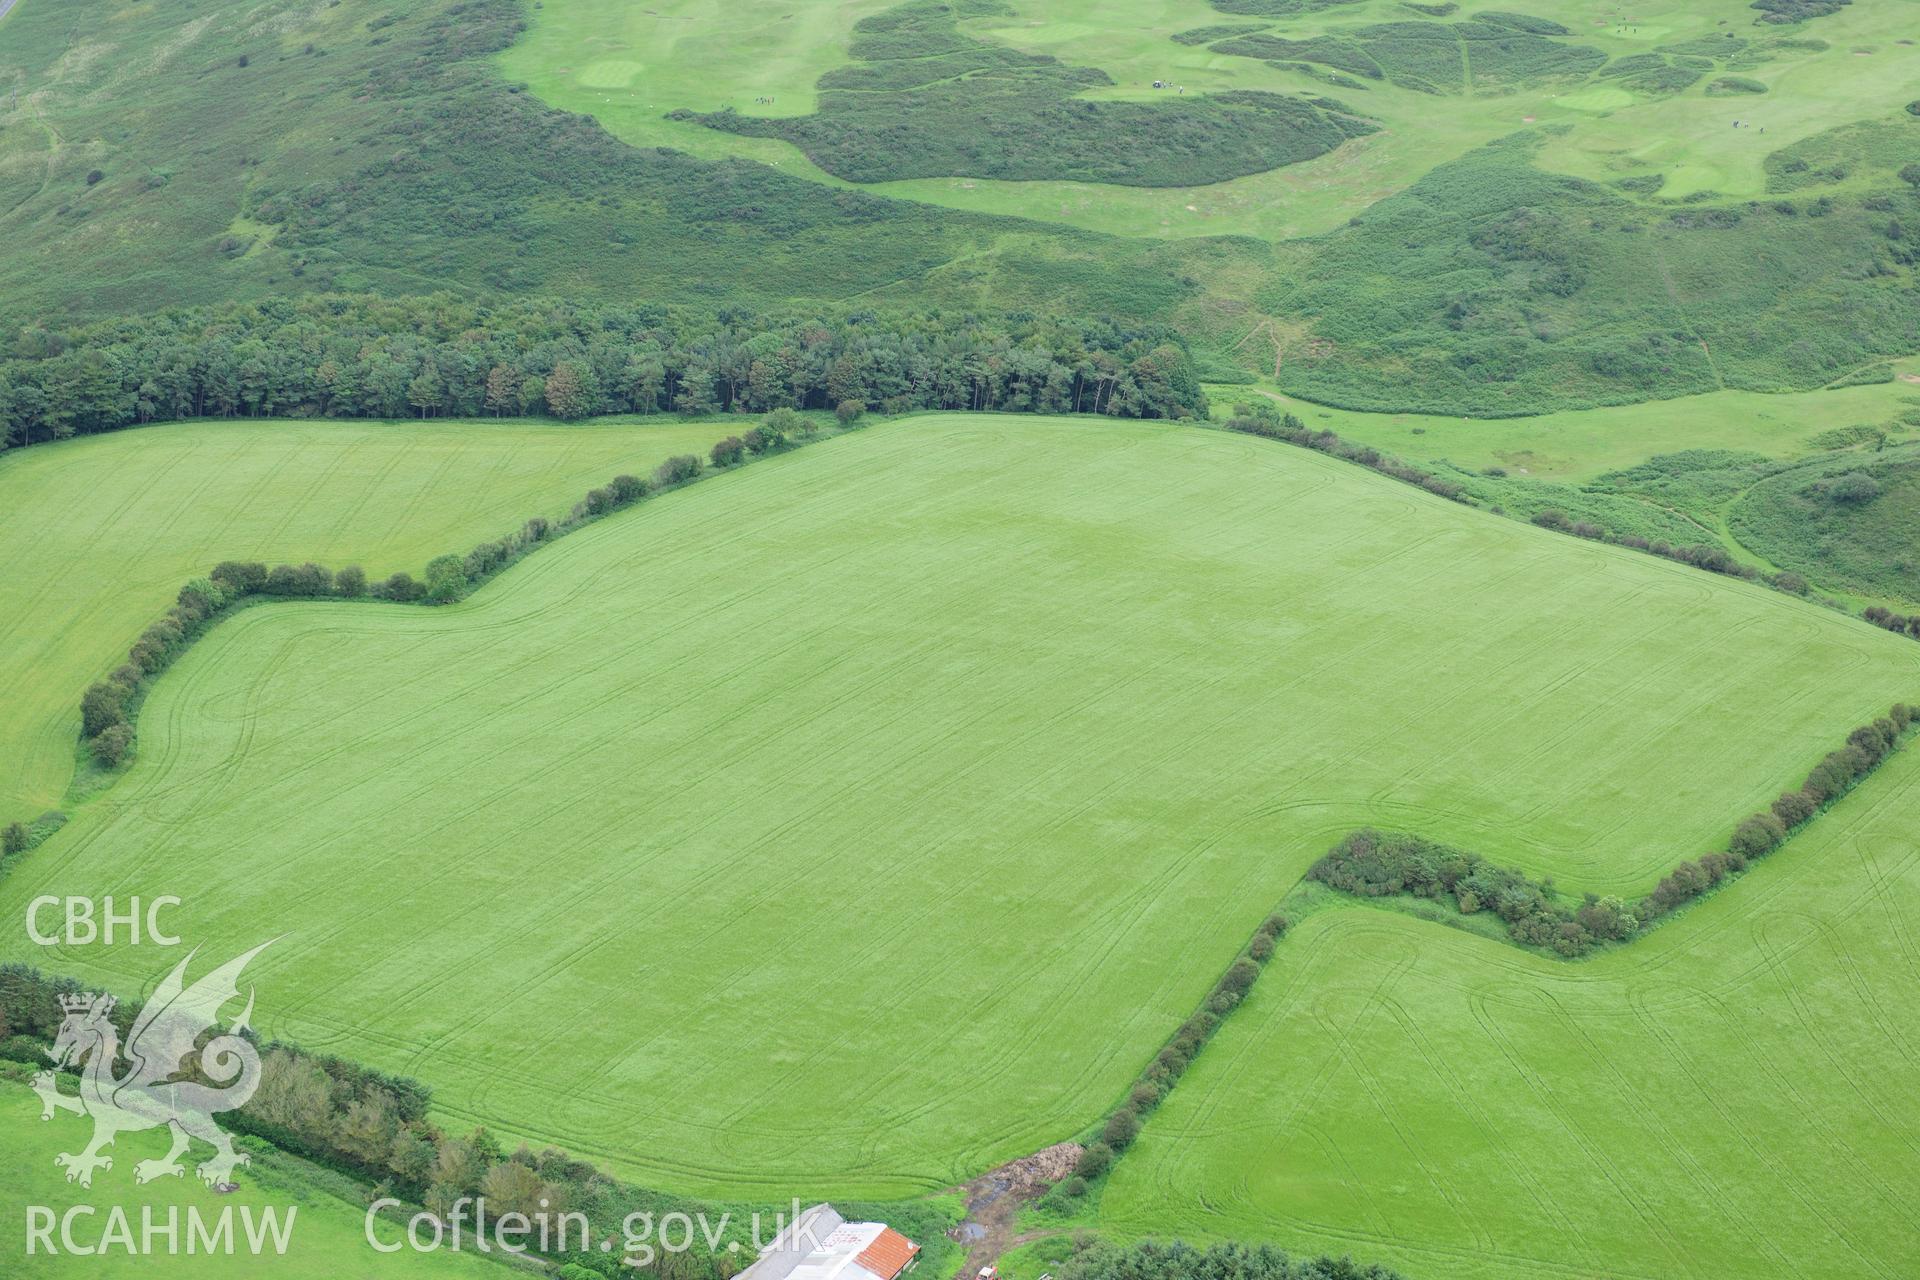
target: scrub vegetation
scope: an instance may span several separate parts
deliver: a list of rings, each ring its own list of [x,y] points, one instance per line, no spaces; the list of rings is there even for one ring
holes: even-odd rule
[[[1085,90],[1112,85],[1106,73],[966,37],[955,19],[1012,12],[998,0],[913,0],[860,22],[854,27],[853,63],[820,78],[817,112],[801,117],[751,116],[728,110],[699,118],[711,128],[790,140],[831,174],[861,182],[949,175],[1012,179],[1061,179],[1165,187],[1212,183],[1313,158],[1376,128],[1339,104],[1248,90],[1204,95],[1165,90],[1153,103],[1079,98]]]

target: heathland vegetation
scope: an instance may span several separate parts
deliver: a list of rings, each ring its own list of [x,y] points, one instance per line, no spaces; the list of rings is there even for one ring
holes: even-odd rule
[[[1188,96],[1176,89],[1151,102],[1083,100],[1083,91],[1113,83],[1106,73],[966,36],[956,20],[1013,13],[1002,0],[912,0],[854,25],[853,65],[832,71],[819,81],[818,110],[808,116],[749,116],[730,110],[699,117],[708,126],[725,131],[789,139],[827,172],[862,183],[934,176],[1074,180],[1156,187],[1203,185],[1310,159],[1376,128],[1339,104],[1262,91]]]
[[[9,247],[0,257],[0,300],[40,318],[137,314],[161,305],[338,289],[404,295],[450,287],[470,296],[541,294],[713,304],[786,305],[895,290],[952,302],[1162,316],[1193,290],[1177,252],[1003,218],[952,213],[820,186],[759,165],[623,144],[586,117],[550,108],[499,75],[487,60],[513,43],[529,16],[521,0],[413,0],[409,3],[195,0],[155,7],[118,0],[17,4],[0,47],[0,199]],[[961,259],[967,271],[925,279]]]
[[[1910,189],[1874,196],[1769,201],[1733,206],[1649,206],[1597,184],[1542,171],[1533,161],[1538,138],[1521,136],[1444,166],[1300,254],[1302,269],[1262,295],[1266,311],[1300,319],[1311,339],[1283,352],[1275,375],[1282,389],[1307,398],[1358,409],[1500,415],[1673,397],[1729,387],[1773,391],[1817,389],[1887,357],[1920,350],[1920,303],[1902,219],[1920,215],[1920,196]]]
[[[153,894],[164,884],[219,884],[180,909],[179,926],[214,949],[252,944],[262,918],[290,932],[260,963],[263,1029],[427,1080],[446,1128],[486,1127],[676,1192],[758,1198],[801,1182],[824,1193],[891,1194],[939,1187],[1098,1121],[1338,830],[1393,825],[1601,894],[1636,893],[1699,852],[1920,671],[1920,647],[1749,585],[1492,519],[1303,449],[1167,424],[987,417],[885,424],[760,462],[582,528],[453,605],[421,610],[334,599],[248,607],[193,645],[146,695],[132,769],[7,875],[0,910],[47,890]],[[854,879],[900,923],[849,948],[838,911],[791,889]],[[872,1011],[824,1055],[787,1053],[792,1026],[856,1007]],[[70,958],[76,974],[119,987],[142,980],[137,954],[98,947]],[[500,1069],[563,1044],[577,1086],[555,1095],[544,1073]],[[371,850],[405,848],[405,880],[358,874]],[[671,1012],[726,1007],[725,1034]],[[860,1094],[858,1114],[814,1106],[828,1091]],[[523,874],[530,840],[541,849],[542,889]],[[1822,672],[1819,700],[1792,695],[1806,671]],[[1356,700],[1397,708],[1386,728]]]

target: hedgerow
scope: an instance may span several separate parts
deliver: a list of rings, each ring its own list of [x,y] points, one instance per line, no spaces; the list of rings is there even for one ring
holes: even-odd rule
[[[314,599],[364,599],[403,604],[445,605],[465,598],[472,590],[553,539],[641,501],[698,480],[706,465],[695,455],[676,455],[661,462],[647,479],[624,473],[587,492],[562,521],[533,516],[504,538],[482,542],[463,554],[445,554],[428,561],[419,580],[402,571],[374,584],[357,565],[336,572],[314,563],[270,566],[258,561],[224,561],[180,589],[174,605],[134,641],[125,664],[86,690],[81,702],[81,741],[101,769],[111,771],[126,766],[136,745],[137,713],[153,681],[220,620],[238,610],[271,600]],[[781,451],[818,436],[819,428],[794,410],[782,409],[740,438],[740,457],[729,456],[727,465]],[[18,821],[0,830],[0,852],[19,853],[51,831],[44,818],[33,830]]]
[[[1249,402],[1236,405],[1234,415],[1223,424],[1227,429],[1301,446],[1355,463],[1453,501],[1470,501],[1459,485],[1362,444],[1345,440],[1333,431],[1309,429],[1295,414],[1283,412],[1268,404]]]
[[[1076,1243],[1075,1251],[1056,1271],[1059,1280],[1405,1280],[1398,1272],[1379,1264],[1359,1264],[1350,1258],[1294,1257],[1274,1246],[1224,1242],[1199,1249],[1178,1240],[1168,1244],[1147,1240],[1121,1245],[1104,1242]]]
[[[1287,916],[1277,912],[1268,916],[1204,998],[1199,1008],[1178,1028],[1136,1078],[1123,1101],[1107,1113],[1090,1134],[1071,1176],[1050,1191],[1047,1201],[1054,1209],[1065,1209],[1071,1201],[1087,1194],[1110,1170],[1114,1162],[1129,1149],[1148,1116],[1165,1099],[1228,1016],[1243,1002],[1291,925]]]
[[[596,1276],[652,1275],[667,1280],[723,1280],[738,1269],[738,1252],[752,1245],[744,1215],[709,1213],[715,1235],[686,1252],[630,1264],[622,1251],[602,1252],[598,1241],[622,1238],[621,1223],[635,1209],[697,1213],[707,1204],[621,1184],[591,1164],[550,1146],[537,1151],[523,1144],[510,1152],[484,1126],[460,1134],[432,1120],[430,1087],[410,1077],[394,1076],[350,1059],[310,1052],[293,1043],[261,1039],[250,1029],[242,1033],[257,1046],[262,1061],[259,1085],[244,1106],[222,1114],[223,1125],[338,1171],[359,1182],[364,1199],[395,1198],[445,1219],[456,1200],[485,1201],[467,1205],[468,1220],[490,1223],[515,1213],[537,1224],[543,1211],[556,1228],[551,1235],[531,1231],[523,1237],[528,1253],[556,1265],[566,1265]],[[0,967],[0,1059],[42,1069],[65,1014],[60,999],[81,992],[80,983],[16,963]],[[117,1001],[109,1016],[124,1039],[144,1005],[139,998]],[[583,1213],[589,1226],[587,1238],[557,1230],[558,1214]]]
[[[1462,917],[1488,911],[1500,919],[1513,943],[1570,959],[1582,957],[1600,945],[1629,941],[1678,907],[1739,874],[1775,850],[1877,768],[1903,743],[1920,713],[1907,704],[1896,704],[1887,715],[1850,733],[1845,747],[1828,755],[1797,790],[1783,793],[1768,810],[1741,820],[1723,849],[1680,863],[1637,903],[1588,893],[1576,904],[1559,893],[1551,878],[1535,880],[1519,869],[1501,868],[1481,856],[1416,835],[1363,829],[1346,837],[1308,871],[1308,878],[1341,892],[1364,898],[1404,896],[1450,903]]]

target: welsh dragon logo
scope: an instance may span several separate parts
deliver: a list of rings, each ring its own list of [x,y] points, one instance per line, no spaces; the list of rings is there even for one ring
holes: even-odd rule
[[[43,1121],[60,1109],[91,1117],[95,1126],[92,1140],[81,1154],[58,1154],[54,1161],[67,1170],[67,1180],[89,1188],[96,1169],[112,1169],[112,1158],[101,1153],[119,1134],[164,1126],[172,1130],[172,1148],[163,1159],[141,1161],[134,1170],[137,1183],[184,1173],[180,1159],[195,1138],[213,1147],[216,1155],[198,1166],[198,1176],[212,1187],[228,1183],[235,1167],[250,1160],[213,1121],[213,1114],[242,1107],[258,1086],[262,1066],[257,1049],[241,1036],[254,1009],[251,989],[244,1010],[230,1028],[201,1043],[203,1035],[217,1028],[222,1007],[239,996],[237,981],[244,967],[269,944],[261,944],[187,986],[184,979],[192,954],[178,964],[147,1001],[122,1046],[111,1017],[115,999],[108,995],[62,996],[64,1019],[49,1055],[56,1068],[76,1067],[81,1073],[78,1095],[61,1094],[54,1069],[39,1072],[32,1083],[43,1102]]]

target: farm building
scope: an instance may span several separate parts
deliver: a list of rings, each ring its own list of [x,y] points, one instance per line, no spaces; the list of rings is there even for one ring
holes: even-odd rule
[[[803,1212],[736,1280],[894,1280],[914,1264],[920,1247],[882,1223],[848,1223],[829,1205],[819,1204]]]

